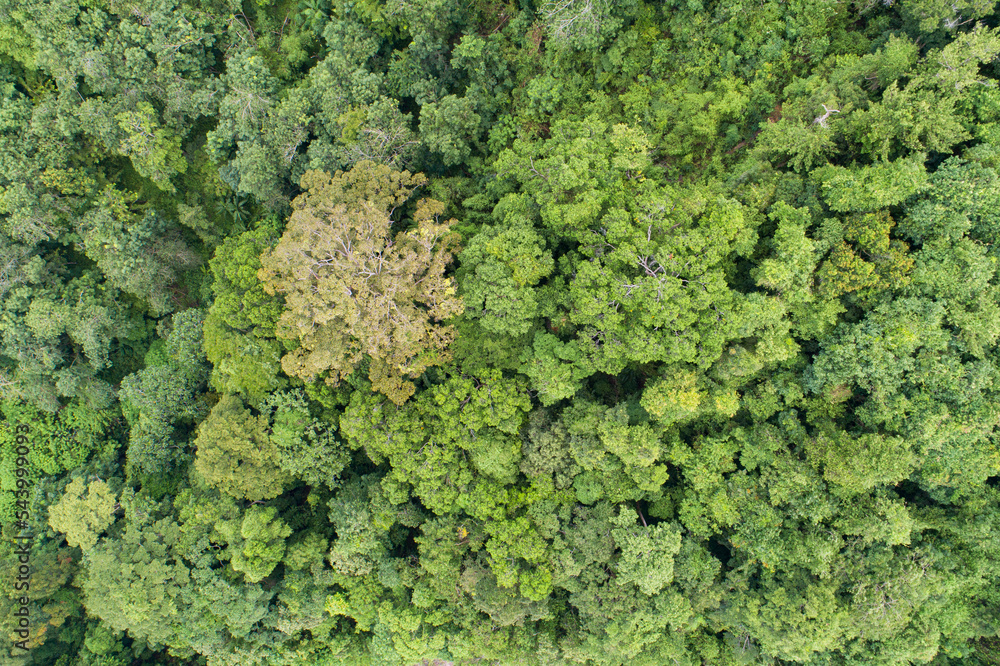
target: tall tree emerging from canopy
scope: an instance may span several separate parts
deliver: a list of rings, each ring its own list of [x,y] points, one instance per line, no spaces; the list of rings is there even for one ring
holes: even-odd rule
[[[400,405],[414,392],[414,386],[403,378],[419,376],[427,367],[440,364],[448,359],[448,346],[453,336],[451,327],[437,323],[463,311],[463,303],[457,296],[453,278],[443,276],[459,238],[448,230],[455,221],[439,222],[445,204],[428,198],[418,201],[414,215],[416,227],[391,237],[392,214],[426,178],[365,161],[347,173],[306,172],[300,184],[306,192],[293,202],[293,212],[277,248],[263,254],[260,277],[268,291],[284,293],[287,307],[278,324],[277,335],[298,341],[301,345],[282,359],[283,370],[308,382],[324,376],[328,384],[335,385],[350,374],[366,355],[372,358],[369,373],[374,388]]]

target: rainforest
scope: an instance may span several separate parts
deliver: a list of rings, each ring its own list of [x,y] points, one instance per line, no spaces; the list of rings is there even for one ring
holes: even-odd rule
[[[1000,14],[989,0],[0,0],[0,663],[16,666],[497,666],[1000,665]]]

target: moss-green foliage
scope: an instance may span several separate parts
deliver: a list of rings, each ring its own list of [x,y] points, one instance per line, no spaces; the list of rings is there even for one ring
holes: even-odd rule
[[[107,484],[99,479],[87,484],[82,477],[76,477],[66,488],[63,498],[57,503],[49,508],[49,522],[53,529],[66,534],[67,543],[71,546],[77,546],[86,551],[96,545],[99,535],[114,522],[114,513],[116,509],[115,495]]]
[[[541,1],[154,0],[144,3],[62,0],[0,1],[0,559],[11,573],[21,565],[14,536],[31,533],[28,652],[6,643],[0,662],[70,666],[146,664],[250,665],[471,663],[597,666],[683,664],[995,664],[1000,616],[1000,351],[1000,36],[994,4],[983,0]],[[0,593],[0,633],[17,640],[19,596]]]
[[[415,377],[449,359],[448,344],[454,337],[449,326],[438,323],[462,311],[453,279],[444,275],[458,236],[449,230],[455,220],[441,221],[444,203],[427,198],[418,200],[413,216],[417,228],[391,235],[392,215],[427,178],[363,160],[349,173],[307,172],[300,183],[307,192],[297,198],[285,233],[275,248],[262,254],[259,276],[269,294],[283,294],[287,305],[278,323],[277,334],[296,348],[282,358],[282,368],[288,375],[310,382],[323,377],[334,388],[366,358],[370,360],[369,377],[375,389],[400,405],[415,392],[407,377]]]
[[[225,396],[200,425],[195,443],[197,447],[196,468],[208,483],[234,498],[256,500],[273,498],[280,494],[288,480],[278,467],[277,461],[278,451],[268,436],[266,418],[252,415],[237,397]]]

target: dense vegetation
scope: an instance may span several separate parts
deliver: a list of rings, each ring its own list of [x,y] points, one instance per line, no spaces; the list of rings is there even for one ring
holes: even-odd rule
[[[1000,664],[1000,34],[992,0],[623,0],[280,0],[0,0],[0,521],[3,525],[0,662],[67,666],[388,664],[763,664]],[[19,637],[16,534],[32,534],[29,637]]]

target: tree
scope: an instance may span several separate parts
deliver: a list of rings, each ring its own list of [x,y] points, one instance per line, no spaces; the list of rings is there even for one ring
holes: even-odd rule
[[[824,162],[836,152],[835,134],[829,126],[783,117],[776,121],[768,123],[762,130],[754,149],[759,153],[767,156],[776,161],[779,156],[787,156],[786,164],[797,172],[805,172]]]
[[[267,293],[257,274],[261,267],[260,254],[277,243],[278,231],[274,224],[263,224],[259,228],[227,239],[216,250],[215,257],[209,262],[214,278],[212,289],[215,297],[204,322],[204,348],[212,367],[210,383],[218,391],[229,394],[239,394],[257,405],[270,392],[283,387],[286,380],[279,376],[282,346],[275,338],[275,329],[282,310],[281,298]]]
[[[109,186],[100,193],[98,205],[83,216],[78,225],[81,249],[101,268],[110,283],[124,291],[144,299],[155,316],[162,316],[176,308],[174,294],[169,290],[179,282],[181,271],[189,270],[199,263],[199,259],[170,222],[158,211],[147,209],[141,216],[130,206],[136,202],[134,196]]]
[[[201,309],[193,308],[174,314],[169,321],[163,321],[160,330],[162,337],[152,345],[146,355],[146,367],[122,379],[119,395],[123,413],[130,426],[130,439],[127,455],[127,475],[149,480],[162,477],[177,448],[171,448],[175,424],[197,422],[209,408],[200,392],[206,381],[208,370],[203,349],[202,328],[205,314]]]
[[[561,341],[557,336],[543,331],[535,331],[532,346],[522,351],[520,371],[531,379],[533,388],[537,391],[542,404],[547,406],[574,395],[578,392],[586,378],[594,373],[594,364],[587,356],[578,340]]]
[[[495,168],[504,179],[520,183],[522,190],[536,202],[543,223],[558,234],[574,236],[587,246],[595,242],[588,228],[599,220],[606,206],[625,203],[624,193],[638,184],[644,170],[650,167],[649,138],[641,128],[621,124],[613,125],[596,116],[591,116],[583,120],[560,120],[552,126],[549,138],[544,141],[515,140],[511,148],[502,151],[497,157]],[[669,196],[668,192],[659,191],[652,198],[659,203]]]
[[[24,587],[25,580],[15,578],[10,590],[0,597],[0,608],[5,614],[0,629],[13,640],[2,653],[8,662],[15,663],[24,658],[26,647],[32,659],[56,659],[68,650],[73,652],[76,635],[83,632],[83,596],[70,585],[75,576],[81,574],[81,564],[75,548],[63,547],[64,539],[57,537],[53,539],[39,538],[23,544],[26,548],[4,548],[3,562],[21,575],[19,567],[28,559],[31,571],[30,590]],[[31,528],[39,537],[44,530],[44,518],[38,520]],[[44,501],[33,503],[33,511],[43,510]],[[19,620],[28,616],[30,620],[26,626]],[[18,534],[5,531],[5,536]]]
[[[611,521],[616,527],[611,531],[616,543],[621,550],[617,565],[620,583],[625,584],[632,583],[637,585],[641,592],[650,596],[655,595],[672,582],[674,577],[674,557],[681,549],[681,536],[679,528],[661,523],[651,528],[645,525],[640,531],[632,510],[621,509],[619,515]]]
[[[140,20],[124,8],[112,6],[85,8],[76,3],[59,0],[35,0],[13,11],[10,22],[31,40],[33,56],[28,78],[58,82],[46,103],[60,120],[54,124],[52,138],[73,143],[84,141],[93,149],[110,156],[127,158],[137,173],[152,180],[156,187],[172,193],[176,189],[172,180],[187,170],[188,164],[181,147],[198,117],[216,113],[217,84],[209,69],[215,58],[213,47],[224,21],[206,12],[196,12],[168,0],[149,3]]]
[[[607,232],[590,233],[588,252],[574,262],[575,275],[568,289],[569,318],[578,325],[577,340],[598,371],[617,373],[628,364],[658,361],[685,362],[707,365],[718,359],[727,338],[752,336],[754,319],[739,312],[744,299],[731,292],[724,278],[723,255],[730,251],[745,251],[749,222],[740,205],[721,199],[710,203],[692,191],[690,204],[697,206],[698,223],[685,211],[671,210],[660,197],[670,193],[649,191],[638,197],[629,208],[610,211],[602,221]],[[753,312],[755,303],[746,298],[748,314]]]
[[[522,380],[504,378],[500,371],[491,371],[479,377],[453,376],[431,390],[423,392],[400,408],[378,396],[355,391],[340,423],[341,433],[352,448],[363,448],[370,459],[377,462],[390,461],[391,468],[382,485],[398,503],[406,500],[398,494],[412,492],[429,509],[441,516],[467,500],[461,496],[469,491],[477,468],[485,478],[509,481],[516,477],[522,447],[517,434],[531,405]]]
[[[266,615],[271,594],[255,584],[233,584],[209,566],[214,559],[197,563],[184,559],[176,549],[181,532],[177,523],[171,516],[156,519],[150,515],[132,521],[118,538],[103,540],[89,552],[85,576],[81,582],[87,607],[112,629],[128,632],[131,637],[152,647],[167,645],[180,654],[213,655],[231,650],[233,641],[242,641]]]
[[[226,540],[228,544],[230,561],[233,570],[244,575],[245,580],[251,583],[258,583],[269,575],[285,554],[285,538],[291,534],[292,530],[286,523],[276,516],[276,509],[272,507],[262,507],[255,505],[249,508],[239,521],[224,521],[216,524],[215,528]]]
[[[442,364],[448,357],[451,328],[437,323],[462,311],[453,280],[443,276],[457,238],[448,229],[454,221],[438,222],[445,207],[438,201],[421,199],[414,213],[416,228],[390,238],[391,214],[425,179],[364,161],[348,174],[311,172],[301,180],[306,193],[297,198],[289,224],[277,247],[263,255],[260,276],[269,292],[284,294],[286,309],[278,324],[278,334],[301,345],[281,359],[285,373],[310,381],[324,377],[329,385],[336,386],[367,356],[371,359],[369,376],[375,388],[401,405],[415,390],[405,378],[418,376],[428,367]]]
[[[101,278],[98,271],[88,269],[77,276],[68,275],[68,266],[55,255],[26,258],[8,267],[22,284],[10,285],[3,295],[3,317],[0,321],[0,351],[8,360],[8,383],[4,390],[8,397],[21,397],[52,412],[59,408],[61,398],[76,398],[93,408],[106,408],[113,401],[113,391],[109,381],[115,378],[114,365],[128,367],[122,352],[147,336],[141,308],[129,302],[124,294]]]
[[[241,48],[226,60],[226,93],[219,104],[220,124],[208,134],[208,151],[214,162],[221,165],[220,174],[236,193],[254,196],[270,207],[276,207],[282,200],[286,201],[284,181],[290,170],[290,160],[284,160],[277,146],[267,140],[274,132],[264,133],[263,128],[274,129],[274,123],[268,122],[272,116],[278,82],[269,70],[263,57],[252,48]],[[293,155],[298,142],[294,142],[292,150]]]
[[[947,344],[945,335],[939,326],[944,312],[941,306],[923,299],[905,298],[881,305],[867,315],[866,319],[856,324],[841,324],[827,341],[809,369],[806,384],[812,391],[846,382],[886,395],[897,391],[905,372],[912,367],[914,352],[921,347],[939,350]]]
[[[926,158],[925,154],[917,153],[904,159],[851,169],[838,166],[827,166],[814,170],[810,175],[821,185],[826,201],[832,210],[840,212],[851,211],[868,212],[902,203],[910,197],[928,188],[928,176],[923,164]]]
[[[811,579],[795,571],[785,576],[767,575],[756,593],[741,596],[733,607],[727,610],[729,626],[742,629],[745,636],[758,642],[763,653],[801,662],[813,658],[814,654],[834,650],[842,645],[848,621],[847,610],[837,602],[837,583]]]
[[[813,290],[813,274],[817,264],[816,243],[805,234],[811,221],[807,209],[795,209],[782,201],[773,206],[769,216],[778,223],[770,243],[774,250],[773,256],[765,259],[753,270],[756,284],[772,290],[783,296],[790,303],[811,301]]]
[[[82,477],[77,477],[67,485],[63,498],[49,509],[49,523],[55,530],[65,533],[67,542],[71,546],[79,546],[82,550],[87,551],[95,546],[99,537],[115,520],[115,512],[117,508],[116,495],[104,481],[98,479],[87,484]]]
[[[914,258],[915,264],[912,274],[912,286],[907,292],[931,298],[945,306],[947,322],[957,333],[955,342],[966,352],[977,358],[983,358],[1000,337],[1000,308],[997,304],[998,288],[995,283],[997,267],[997,258],[987,255],[987,247],[966,237],[952,242],[937,240],[926,242]]]
[[[447,95],[437,102],[429,102],[421,108],[420,131],[421,138],[429,149],[440,154],[444,164],[448,166],[456,165],[467,161],[472,152],[472,144],[478,137],[482,118],[474,112],[472,99],[460,98],[454,95]]]
[[[119,149],[124,155],[128,155],[139,174],[149,178],[163,189],[172,192],[176,189],[170,181],[171,176],[186,171],[187,165],[180,148],[181,138],[158,126],[155,117],[155,109],[147,102],[139,102],[136,110],[119,113],[115,118],[120,128],[125,134]]]
[[[390,530],[399,518],[399,511],[387,501],[378,484],[379,478],[373,474],[350,480],[342,486],[338,493],[329,503],[329,521],[336,528],[337,538],[331,545],[328,555],[328,560],[335,570],[348,576],[361,576],[371,574],[379,567],[385,566],[391,545]]]
[[[881,485],[894,485],[908,477],[916,465],[918,459],[902,438],[870,433],[854,435],[841,431],[829,434],[820,434],[808,441],[806,450],[811,461],[816,465],[823,465],[825,478],[847,495],[869,491]]]
[[[875,213],[848,215],[841,228],[842,234],[830,254],[822,264],[816,274],[819,294],[828,299],[854,292],[861,303],[872,303],[888,290],[904,288],[909,282],[914,263],[907,244],[897,239],[890,239],[890,231],[896,223],[886,210]]]
[[[551,252],[547,251],[541,238],[523,218],[511,216],[500,226],[481,229],[459,257],[463,267],[459,278],[469,317],[477,318],[484,329],[494,333],[515,336],[528,332],[539,313],[540,306],[533,287],[552,273],[554,266]]]
[[[95,410],[74,401],[53,414],[29,403],[10,399],[0,401],[0,411],[4,418],[0,433],[0,486],[7,495],[0,498],[0,518],[13,525],[16,511],[24,510],[25,495],[23,486],[26,482],[34,485],[49,479],[55,480],[66,472],[91,465],[96,469],[107,469],[108,462],[118,457],[121,444],[121,421],[109,410]],[[24,451],[17,452],[22,445],[29,448],[28,465],[19,465],[26,471],[18,473],[18,458],[24,463]],[[55,504],[59,499],[54,497],[46,504]]]
[[[348,448],[334,437],[334,428],[328,423],[313,416],[310,411],[310,405],[300,390],[272,394],[261,406],[262,416],[268,416],[270,423],[270,440],[277,449],[277,463],[283,471],[311,486],[326,486],[332,489],[339,485],[340,474],[350,463]]]
[[[543,19],[551,38],[558,43],[565,43],[580,48],[594,48],[602,39],[615,32],[621,23],[621,19],[612,16],[613,4],[603,0],[549,0],[540,7]]]
[[[194,464],[196,469],[209,484],[237,499],[262,500],[277,497],[290,482],[290,476],[279,467],[279,451],[268,435],[268,419],[263,416],[254,416],[236,396],[223,396],[199,428],[196,440],[197,451]]]

